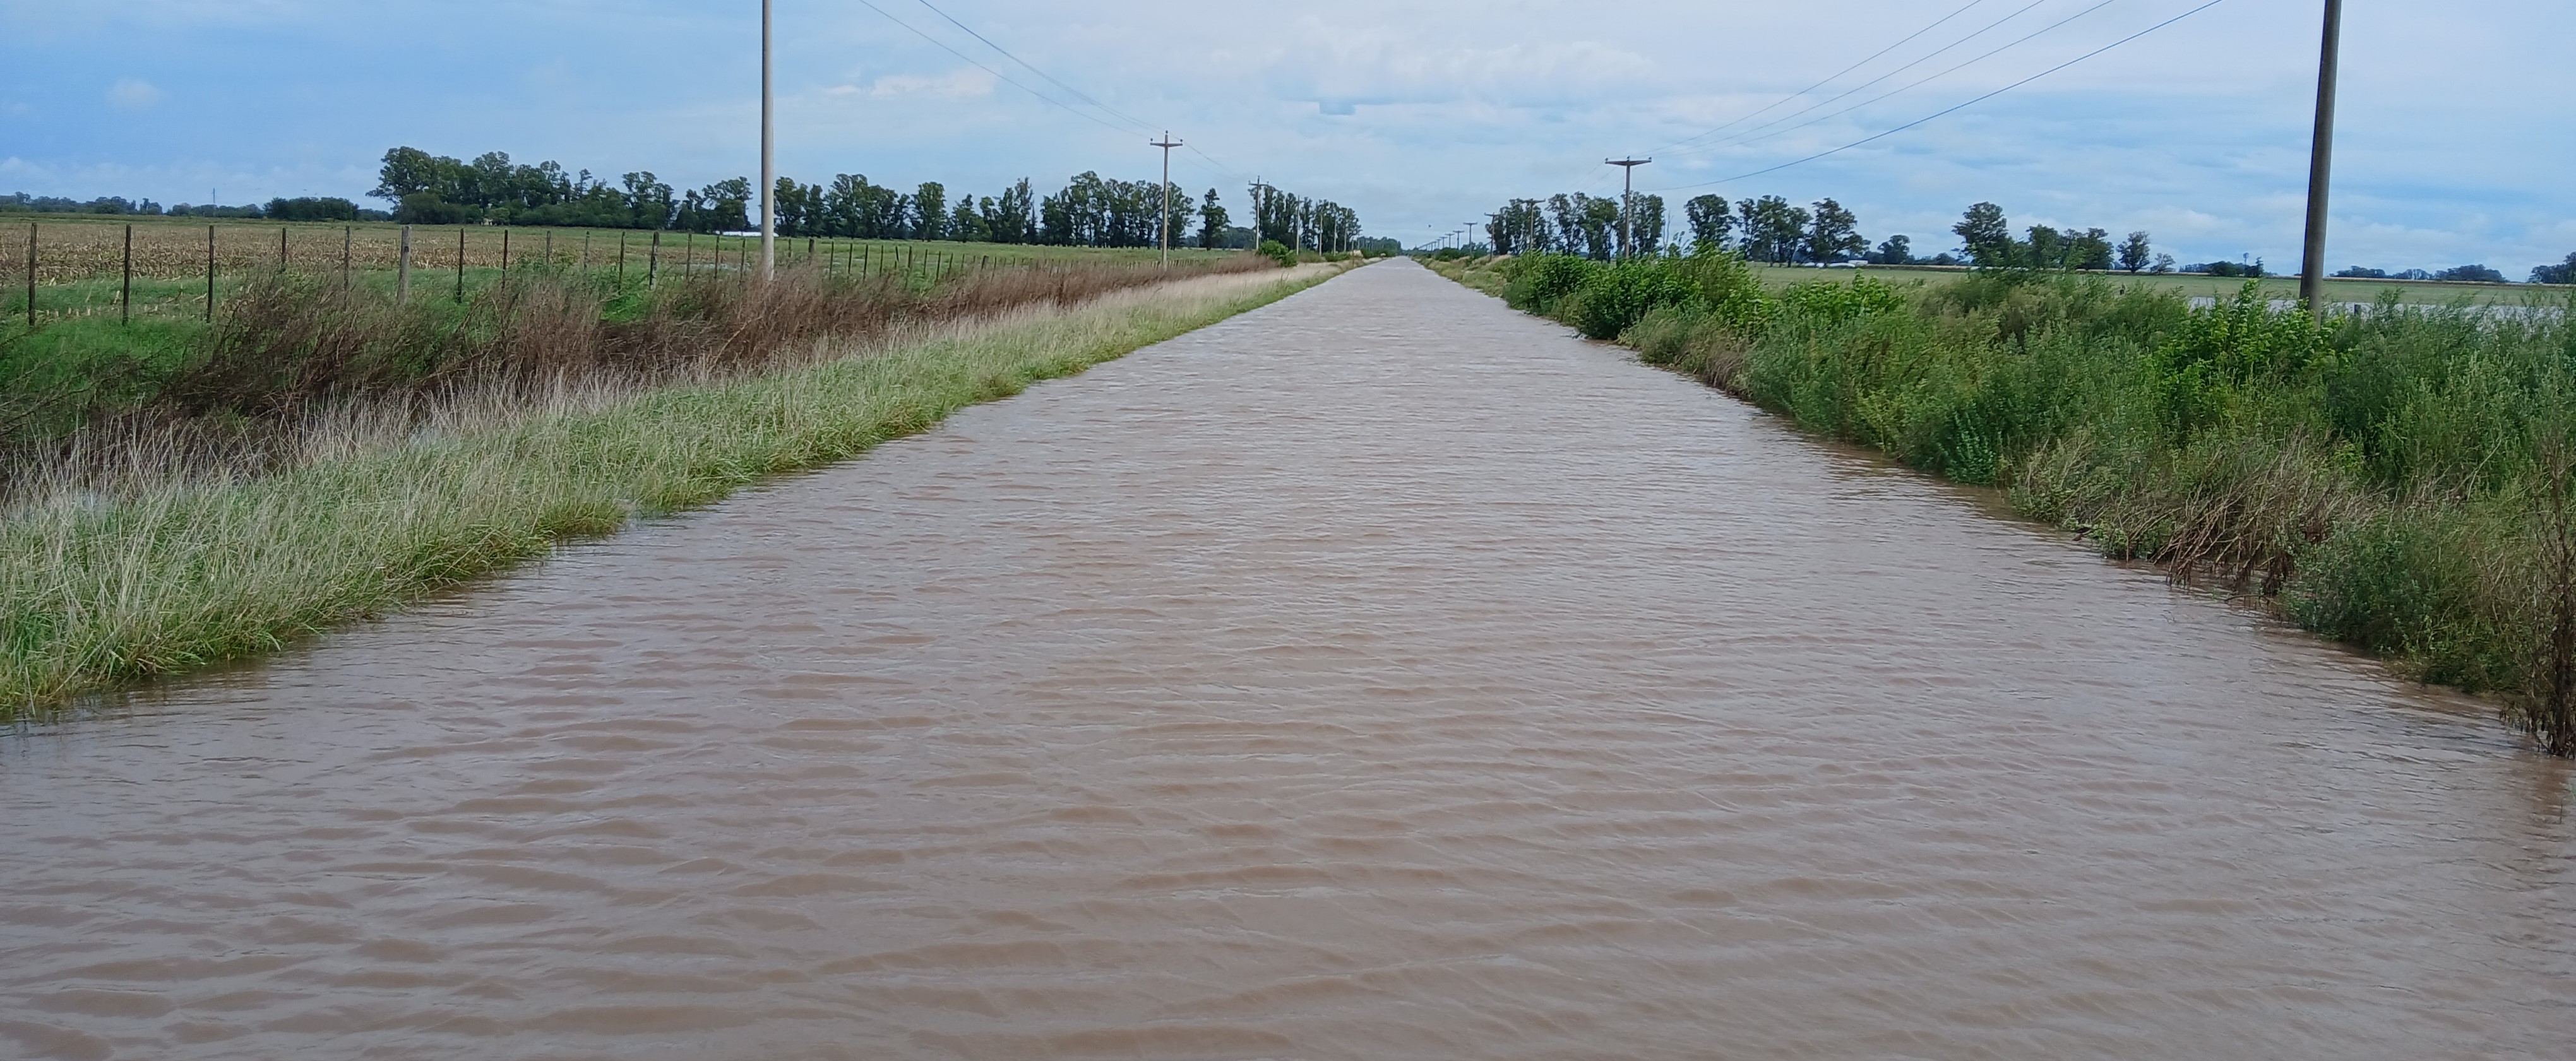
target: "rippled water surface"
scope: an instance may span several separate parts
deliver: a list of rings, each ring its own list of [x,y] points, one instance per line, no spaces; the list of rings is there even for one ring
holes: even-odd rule
[[[1396,262],[999,404],[827,472],[796,478],[247,669],[174,685],[0,741],[0,1056],[83,1058],[1352,1058],[2466,1058],[2576,1055],[2576,867],[2567,770],[2524,753],[2483,713],[1981,509],[1975,498],[1797,436],[1730,400]]]

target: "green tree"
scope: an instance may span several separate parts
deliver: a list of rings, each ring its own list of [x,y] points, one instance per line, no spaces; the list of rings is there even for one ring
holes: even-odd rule
[[[1214,188],[1209,188],[1197,209],[1201,224],[1197,242],[1202,249],[1216,249],[1222,242],[1229,223],[1228,211],[1221,203],[1218,191]]]
[[[1870,259],[1874,264],[1889,265],[1905,265],[1913,262],[1909,236],[1897,234],[1882,242]]]
[[[1730,203],[1724,197],[1713,194],[1704,194],[1690,199],[1683,205],[1694,245],[1714,249],[1723,249],[1729,244],[1729,234],[1734,222]]]
[[[947,199],[944,186],[936,181],[921,182],[910,199],[911,213],[911,238],[922,240],[939,240],[944,238],[948,219]]]
[[[2145,269],[2151,264],[2152,252],[2148,233],[2144,231],[2134,231],[2129,233],[2119,250],[2118,268],[2131,273],[2137,273]]]
[[[2070,238],[2066,250],[2064,267],[2083,270],[2108,271],[2112,266],[2113,248],[2104,229],[2092,228]]]
[[[2537,284],[2576,284],[2576,253],[2570,253],[2562,264],[2539,266],[2532,271],[2529,282]]]
[[[1831,263],[1843,261],[1866,253],[1869,243],[1856,231],[1857,217],[1830,197],[1813,203],[1814,213],[1806,235],[1804,253],[1808,261]]]
[[[1807,230],[1811,217],[1807,211],[1778,196],[1765,196],[1757,199],[1742,200],[1738,205],[1738,219],[1744,254],[1750,260],[1771,263],[1795,262],[1807,238]]]
[[[1951,230],[1959,236],[1972,262],[1980,266],[1995,267],[2013,264],[2016,247],[2008,222],[2000,207],[1990,202],[1980,202],[1967,209],[1961,222]]]

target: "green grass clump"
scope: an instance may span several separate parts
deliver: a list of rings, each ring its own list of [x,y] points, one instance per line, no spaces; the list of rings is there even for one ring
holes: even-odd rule
[[[608,534],[634,519],[705,505],[765,476],[848,458],[889,439],[924,430],[962,406],[1006,396],[1282,297],[1323,278],[1314,272],[1286,277],[1214,277],[1112,297],[1075,309],[1025,309],[997,324],[951,328],[945,336],[734,380],[607,392],[420,423],[416,416],[337,455],[262,474],[182,476],[109,495],[56,490],[0,516],[0,713],[44,705],[76,692],[270,650],[354,618],[382,614],[439,588],[496,571],[570,538]]]
[[[2383,655],[2421,679],[2505,694],[2509,714],[2556,754],[2576,754],[2576,335],[2564,304],[2518,315],[2381,302],[2371,311],[2319,323],[2300,310],[2277,310],[2254,282],[2213,306],[2195,308],[2173,286],[2067,274],[1983,273],[1898,289],[1861,275],[1775,289],[1731,256],[1661,257],[1617,265],[1540,254],[1481,267],[1514,305],[1635,346],[1641,360],[1698,377],[1824,434],[1875,447],[1928,472],[2005,489],[2020,512],[2077,530],[2109,555],[2158,562],[2180,577],[2268,599],[2309,629]]]

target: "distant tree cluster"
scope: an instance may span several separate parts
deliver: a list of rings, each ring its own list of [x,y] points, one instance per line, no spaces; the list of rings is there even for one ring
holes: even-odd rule
[[[1733,201],[1713,193],[1686,200],[1681,211],[1691,246],[1735,251],[1751,261],[1781,264],[1832,264],[1859,261],[1887,265],[1962,265],[1964,260],[1947,252],[1917,258],[1910,238],[1899,233],[1873,245],[1861,232],[1857,214],[1829,196],[1802,207],[1776,194]],[[1964,243],[1970,263],[1991,267],[2149,271],[2171,271],[2172,258],[2153,254],[2147,232],[2134,232],[2116,243],[2104,229],[2065,230],[2038,224],[2017,238],[1999,206],[1982,202],[1970,208],[1955,230]],[[1507,201],[1486,228],[1494,253],[1557,252],[1606,260],[1615,256],[1623,212],[1619,200],[1577,194]],[[1627,212],[1636,254],[1656,254],[1666,246],[1664,199],[1652,194],[1635,196]]]
[[[1355,250],[1362,231],[1356,211],[1327,200],[1311,199],[1265,185],[1256,185],[1251,191],[1253,204],[1252,235],[1255,243],[1274,242],[1296,250],[1343,251]]]
[[[350,200],[339,198],[276,198],[264,206],[251,204],[227,206],[177,204],[166,208],[148,199],[130,200],[120,197],[102,197],[84,201],[17,193],[0,197],[0,212],[68,213],[94,215],[183,216],[242,219],[266,218],[290,221],[381,220],[387,217],[383,212],[363,210]]]
[[[2576,252],[2571,252],[2562,264],[2546,265],[2533,269],[2528,281],[2537,284],[2576,284]]]
[[[2149,233],[2135,230],[2115,243],[2105,228],[2061,229],[2045,225],[2029,226],[2022,237],[2016,237],[2001,207],[1988,201],[1971,205],[1951,231],[1959,237],[1971,263],[1982,267],[2170,273],[2175,268],[2172,256],[2154,254]]]
[[[1493,215],[1486,228],[1489,248],[1496,254],[1562,253],[1607,260],[1619,254],[1623,212],[1619,198],[1596,198],[1585,193],[1555,194],[1543,202],[1536,199],[1512,199]],[[1637,195],[1628,204],[1626,233],[1636,254],[1658,254],[1666,242],[1665,201],[1660,195]]]
[[[923,181],[908,193],[850,173],[813,185],[782,177],[773,190],[781,235],[1132,247],[1155,246],[1167,226],[1174,246],[1189,246],[1194,226],[1201,246],[1227,245],[1235,229],[1212,188],[1200,202],[1176,187],[1111,179],[1086,171],[1055,194],[1039,197],[1025,178],[988,197],[961,193],[952,204],[946,185]],[[466,162],[401,146],[386,153],[375,196],[395,202],[394,220],[434,224],[482,223],[737,232],[754,227],[755,186],[744,177],[720,181],[692,191],[677,190],[648,171],[626,173],[614,184],[550,161],[531,166],[514,164],[506,153],[491,152]],[[1260,236],[1305,249],[1345,249],[1361,230],[1355,211],[1264,187],[1255,191]]]
[[[395,203],[395,221],[422,224],[482,223],[713,231],[738,230],[748,226],[747,206],[754,192],[750,181],[738,177],[682,193],[645,170],[625,174],[613,185],[584,170],[573,174],[551,160],[534,166],[514,164],[505,152],[489,152],[469,162],[399,146],[384,155],[379,184],[368,194]]]

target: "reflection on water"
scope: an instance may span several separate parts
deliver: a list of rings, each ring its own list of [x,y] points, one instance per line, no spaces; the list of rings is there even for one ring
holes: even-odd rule
[[[1399,263],[1361,271],[1278,305],[956,419],[943,429],[258,666],[179,685],[0,743],[0,1055],[98,1058],[2335,1058],[2543,1056],[2576,1040],[2576,884],[2565,768],[2525,754],[2479,709],[2405,687],[2326,647],[2112,566],[1916,477],[1800,439],[1738,405]]]

